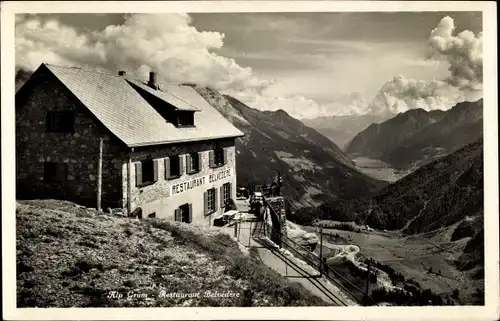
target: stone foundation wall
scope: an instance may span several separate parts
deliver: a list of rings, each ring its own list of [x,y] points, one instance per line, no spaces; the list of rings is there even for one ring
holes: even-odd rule
[[[115,137],[110,135],[106,128],[98,122],[95,118],[59,81],[52,76],[45,76],[38,79],[38,83],[31,92],[26,95],[16,107],[16,193],[18,198],[49,198],[69,200],[90,207],[96,207],[97,201],[97,182],[99,151],[99,138],[103,138],[102,189],[101,205],[103,209],[121,206],[122,185],[121,170],[122,162],[114,158],[121,149],[121,142]],[[68,111],[69,109],[75,113],[74,133],[54,133],[46,132],[46,115],[48,111]],[[66,182],[61,183],[50,183],[44,182],[44,162],[60,162],[66,164],[67,168]]]

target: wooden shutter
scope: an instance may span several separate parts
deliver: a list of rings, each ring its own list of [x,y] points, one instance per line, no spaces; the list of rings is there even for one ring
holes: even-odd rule
[[[181,212],[179,208],[178,208],[176,209],[175,210],[175,221],[180,221],[178,222],[182,221],[181,214]]]
[[[188,223],[191,223],[192,221],[192,205],[193,204],[189,203],[188,208]]]
[[[157,182],[158,180],[158,160],[154,160],[153,163],[153,182]]]
[[[186,157],[186,172],[189,173],[193,172],[192,167],[192,158],[191,154],[187,154]]]
[[[168,157],[166,158],[165,158],[164,162],[165,178],[166,179],[168,179],[170,176],[170,158]]]
[[[214,211],[217,211],[218,209],[217,205],[218,203],[218,190],[215,188],[213,189],[214,193]]]
[[[197,166],[198,165],[196,169],[197,171],[201,171],[202,169],[202,157],[203,153],[202,152],[198,152],[198,162]]]
[[[204,215],[207,215],[208,211],[208,191],[205,191],[203,196],[204,198]]]
[[[232,194],[232,185],[231,183],[227,183],[229,187],[229,190],[228,197],[234,200],[235,198]]]
[[[209,164],[210,168],[214,168],[215,167],[214,154],[214,150],[210,150],[209,153]]]
[[[223,163],[224,165],[227,164],[228,160],[228,148],[224,148],[223,151]]]
[[[220,207],[223,208],[224,208],[224,185],[222,185],[219,190],[220,190]]]
[[[184,173],[184,155],[180,155],[178,156],[179,158],[179,176],[182,176]]]
[[[136,178],[136,186],[141,186],[143,182],[142,179],[142,162],[141,164],[140,162],[135,164]]]

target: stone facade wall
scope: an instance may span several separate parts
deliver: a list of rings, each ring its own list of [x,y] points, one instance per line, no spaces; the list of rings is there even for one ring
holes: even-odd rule
[[[220,187],[225,183],[231,183],[231,196],[234,200],[236,193],[235,138],[150,147],[135,148],[132,152],[113,135],[53,76],[41,77],[38,83],[16,108],[16,189],[17,197],[22,199],[45,198],[63,199],[91,207],[97,207],[97,185],[99,150],[99,138],[103,138],[102,189],[101,203],[103,211],[110,207],[128,209],[128,169],[129,157],[131,162],[131,209],[142,207],[144,217],[155,211],[156,216],[174,220],[174,210],[185,203],[192,203],[192,224],[213,225],[213,218],[221,214],[223,210],[220,205]],[[187,174],[185,168],[181,177],[171,180],[165,180],[163,161],[158,162],[158,181],[148,186],[136,187],[135,164],[149,156],[155,159],[162,159],[169,156],[189,153],[203,151],[201,171],[195,174]],[[46,116],[48,111],[69,111],[75,112],[74,133],[46,133]],[[44,181],[44,162],[58,162],[67,164],[67,174],[65,183],[49,183]],[[209,168],[209,151],[216,148],[227,148],[227,164],[218,168]],[[213,187],[217,189],[217,211],[209,216],[204,216],[204,192]],[[200,177],[206,177],[205,184],[171,196],[171,186]],[[210,181],[209,175],[229,170],[230,175],[215,181]]]
[[[154,212],[156,217],[174,220],[175,209],[186,203],[192,204],[192,223],[197,224],[209,225],[213,224],[213,218],[221,214],[223,210],[220,205],[220,187],[226,183],[231,183],[231,196],[234,200],[236,193],[236,170],[234,138],[168,145],[161,147],[136,149],[131,154],[131,200],[132,210],[138,207],[142,207],[143,217]],[[200,172],[193,174],[186,174],[186,161],[183,162],[183,174],[178,178],[169,180],[165,178],[164,158],[176,155],[184,155],[193,152],[203,152]],[[140,187],[136,186],[136,179],[135,164],[143,160],[150,155],[154,160],[158,160],[158,181],[150,185]],[[209,151],[218,147],[223,148],[228,148],[227,163],[223,166],[216,168],[209,168]],[[203,193],[210,188],[217,188],[217,211],[211,215],[205,216],[203,211],[204,207]],[[127,209],[128,191],[128,156],[124,154],[122,167],[123,191],[121,200],[123,208]],[[204,184],[174,195],[171,194],[173,185],[190,181],[202,177],[206,178]],[[210,182],[209,175],[229,170],[230,175]]]
[[[121,186],[121,162],[114,157],[122,148],[116,137],[110,135],[106,128],[96,120],[92,114],[56,79],[50,75],[39,79],[39,83],[33,89],[16,108],[16,152],[17,198],[50,198],[70,200],[86,206],[97,207],[97,182],[99,151],[99,138],[103,138],[102,189],[101,203],[103,208],[120,206],[122,193]],[[68,111],[75,111],[74,133],[56,133],[46,132],[46,115],[48,111]],[[44,162],[61,162],[67,164],[67,180],[63,183],[50,183],[44,182]]]
[[[281,233],[286,236],[287,235],[286,226],[286,215],[285,202],[284,198],[280,196],[281,197],[272,197],[266,198],[267,202],[268,202],[270,207],[277,213],[279,217]]]

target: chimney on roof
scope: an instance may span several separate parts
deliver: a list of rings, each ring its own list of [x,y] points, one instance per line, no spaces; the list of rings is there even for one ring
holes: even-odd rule
[[[152,88],[156,90],[158,87],[156,81],[156,73],[154,72],[150,72],[149,74],[149,78],[148,85]]]
[[[126,71],[119,71],[118,74],[120,76],[125,76],[126,75]]]

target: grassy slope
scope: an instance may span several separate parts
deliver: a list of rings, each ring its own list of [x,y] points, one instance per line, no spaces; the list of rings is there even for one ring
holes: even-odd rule
[[[96,214],[94,210],[82,208],[69,202],[51,200],[18,202],[16,211],[17,275],[17,307],[72,307],[133,306],[137,307],[160,306],[282,306],[328,305],[320,299],[312,295],[297,283],[292,283],[260,263],[252,255],[244,254],[230,237],[215,230],[156,219],[142,221]],[[162,289],[166,292],[193,293],[199,291],[202,295],[198,298],[160,298],[159,294]],[[202,296],[206,290],[212,291],[240,293],[240,298],[212,298]],[[119,291],[124,299],[107,299],[108,291]],[[127,300],[128,293],[139,293],[148,296]]]

